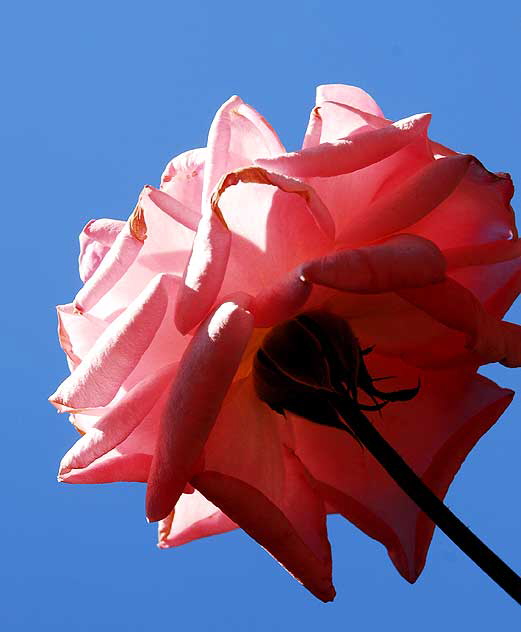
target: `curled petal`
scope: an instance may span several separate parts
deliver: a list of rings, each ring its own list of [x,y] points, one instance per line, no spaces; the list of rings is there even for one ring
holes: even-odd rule
[[[271,171],[294,177],[331,177],[353,172],[368,166],[385,158],[395,153],[419,137],[424,136],[431,118],[430,114],[420,114],[397,122],[380,129],[365,132],[358,134],[351,139],[343,140],[331,143],[324,143],[314,147],[268,159],[257,159],[255,163]]]
[[[123,383],[128,378],[151,343],[162,321],[168,306],[169,295],[178,281],[169,275],[158,275],[120,316],[109,325],[75,371],[66,379],[49,399],[60,410],[90,408],[109,404]]]
[[[430,241],[411,235],[397,235],[377,244],[357,249],[338,251],[325,257],[304,264],[301,268],[302,278],[310,282],[345,291],[363,293],[381,293],[408,287],[419,287],[438,282],[445,277],[445,261],[439,249]]]
[[[218,214],[212,211],[203,215],[193,242],[192,251],[184,273],[183,284],[180,289],[176,307],[175,322],[178,329],[183,334],[187,333],[205,317],[217,297],[222,285],[230,252],[231,238],[230,232],[223,220]]]
[[[104,219],[99,219],[88,222],[79,237],[80,246],[79,265],[80,277],[84,283],[91,277],[109,250],[124,226],[125,222],[120,220]]]
[[[470,163],[475,159],[471,156],[466,155],[440,159],[430,163],[410,177],[400,186],[380,196],[367,208],[362,208],[350,215],[349,222],[342,234],[342,242],[355,243],[372,241],[404,229],[428,214],[452,193],[466,173]]]
[[[122,277],[136,259],[143,246],[144,238],[143,232],[144,220],[140,219],[137,227],[141,229],[136,231],[136,223],[134,214],[125,225],[117,237],[112,246],[95,271],[78,293],[74,301],[74,308],[80,312],[84,312],[90,310]]]
[[[171,381],[177,365],[173,364],[165,367],[137,385],[103,415],[98,420],[76,443],[65,455],[60,464],[59,477],[63,477],[73,469],[82,469],[87,467],[97,459],[106,454],[125,440],[150,412],[165,389]]]
[[[202,204],[202,193],[205,164],[206,148],[199,148],[184,152],[171,160],[166,167],[162,175],[160,189],[181,203],[185,207],[194,212],[199,212]]]
[[[200,212],[189,208],[174,198],[170,194],[149,185],[145,187],[141,196],[141,204],[146,212],[147,205],[151,203],[156,207],[179,223],[195,232],[201,217]]]
[[[196,490],[191,494],[182,494],[173,511],[168,517],[160,521],[158,527],[158,547],[164,549],[182,545],[195,539],[225,533],[239,527],[219,509]]]
[[[98,484],[118,482],[146,482],[153,456],[133,449],[122,453],[117,449],[113,449],[85,468],[75,469],[65,472],[58,477],[58,482],[78,484]]]
[[[284,148],[273,129],[260,114],[244,102],[237,96],[232,96],[218,111],[213,121],[209,132],[203,191],[203,204],[208,201],[214,188],[225,173],[252,163],[255,158],[268,157],[284,152]]]
[[[58,324],[58,335],[61,346],[71,363],[71,370],[77,367],[93,346],[99,337],[107,327],[106,323],[90,314],[81,314],[76,311],[71,303],[57,306]]]
[[[344,138],[354,131],[367,125],[374,128],[386,127],[390,122],[383,118],[383,113],[372,97],[363,90],[357,87],[339,84],[318,85],[316,92],[316,104],[311,113],[308,127],[302,148],[312,147],[322,143]]]
[[[312,285],[301,279],[298,272],[294,271],[287,277],[281,281],[263,290],[256,295],[253,302],[252,310],[254,314],[255,322],[255,327],[270,327],[291,317],[305,304],[310,295],[312,289]]]
[[[315,146],[325,142],[333,142],[340,139],[352,138],[354,134],[387,127],[393,122],[352,106],[334,101],[324,101],[312,110],[302,149]]]
[[[487,312],[477,298],[468,290],[453,279],[448,278],[443,281],[424,287],[398,290],[399,295],[440,323],[452,329],[465,333],[467,337],[467,347],[475,351],[481,358],[482,363],[499,362],[510,367],[521,366],[521,327],[513,324],[501,321]]]
[[[304,199],[311,215],[317,225],[328,238],[333,239],[335,230],[334,222],[327,208],[316,193],[313,188],[299,180],[271,172],[259,167],[247,167],[229,173],[221,180],[212,197],[212,207],[219,208],[219,199],[228,187],[236,185],[240,182],[247,183],[264,184],[274,186],[287,193],[293,193]]]
[[[147,489],[147,517],[151,522],[165,518],[172,510],[192,475],[236,371],[253,329],[253,316],[245,309],[231,301],[221,305],[197,331],[184,354],[163,415]]]
[[[354,86],[339,84],[325,84],[317,87],[316,92],[316,104],[320,105],[326,102],[336,102],[343,105],[355,108],[371,115],[383,118],[383,112],[373,98],[366,92],[360,88]]]

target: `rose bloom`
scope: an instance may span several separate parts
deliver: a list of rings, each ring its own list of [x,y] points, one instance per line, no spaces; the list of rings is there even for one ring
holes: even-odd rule
[[[301,323],[324,319],[348,324],[358,340],[373,385],[385,393],[408,392],[409,396],[365,415],[441,499],[466,455],[509,404],[514,394],[476,373],[479,366],[493,361],[517,367],[521,359],[519,328],[501,320],[520,290],[521,252],[510,202],[514,189],[509,175],[489,173],[476,158],[453,151],[428,139],[428,113],[390,122],[370,96],[354,86],[320,86],[301,150],[288,154],[267,121],[237,96],[223,104],[211,125],[207,147],[184,152],[167,165],[158,188],[146,185],[129,220],[91,220],[80,235],[80,272],[84,285],[72,303],[58,306],[59,338],[72,373],[49,399],[83,435],[60,462],[59,480],[70,483],[147,482],[147,517],[159,523],[159,547],[167,548],[241,527],[315,595],[326,602],[334,597],[325,515],[338,512],[385,546],[395,567],[408,580],[414,582],[423,568],[434,526],[357,440],[336,423],[327,388],[317,389],[298,372],[314,371],[326,352],[319,346],[306,355],[311,333]],[[263,386],[258,364],[274,347],[282,373],[302,390],[292,405],[266,396],[262,388],[280,388],[276,380]],[[343,339],[328,332],[336,353],[343,354]],[[375,398],[360,392],[360,404],[370,407]]]

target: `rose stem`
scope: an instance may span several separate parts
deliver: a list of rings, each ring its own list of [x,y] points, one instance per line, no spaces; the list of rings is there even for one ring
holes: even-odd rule
[[[416,504],[456,545],[517,602],[521,604],[521,578],[490,549],[464,524],[449,509],[424,483],[364,415],[350,406],[344,407],[337,402],[338,410],[359,441],[373,456],[400,487]]]

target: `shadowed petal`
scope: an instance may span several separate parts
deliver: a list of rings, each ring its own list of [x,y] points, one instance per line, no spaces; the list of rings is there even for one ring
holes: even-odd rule
[[[338,251],[323,258],[303,264],[301,268],[302,278],[310,282],[346,291],[365,293],[382,293],[406,287],[418,287],[434,283],[443,279],[445,275],[445,261],[440,251],[432,242],[412,235],[397,235],[377,244],[358,249]]]
[[[371,414],[371,420],[389,442],[440,498],[444,496],[451,481],[474,444],[498,418],[512,399],[512,392],[498,387],[493,382],[474,374],[474,368],[419,372],[395,359],[386,359],[374,353],[366,356],[372,375],[396,375],[397,379],[389,380],[389,390],[415,384],[419,377],[421,384],[419,395],[409,402],[389,405],[379,415]],[[399,488],[367,451],[343,431],[326,428],[288,414],[293,421],[297,454],[320,485],[321,492],[328,503],[370,536],[379,540],[388,548],[389,555],[401,574],[411,582],[415,581],[423,567],[434,526]]]
[[[481,356],[482,364],[498,361],[507,366],[514,367],[521,365],[521,327],[507,322],[501,321],[485,311],[482,305],[470,291],[452,279],[448,279],[424,288],[415,288],[399,290],[399,295],[445,326],[467,334],[467,346]]]
[[[378,195],[373,203],[368,206],[350,214],[349,223],[345,227],[341,236],[342,243],[361,243],[376,240],[410,226],[429,213],[452,193],[466,173],[470,163],[475,159],[470,156],[458,156],[438,160],[429,163],[396,188],[391,189],[388,193]]]
[[[325,508],[302,464],[288,446],[291,437],[284,438],[284,418],[274,413],[256,398],[250,378],[235,384],[227,399],[205,448],[204,471],[196,475],[191,482],[200,492],[265,548],[293,575],[318,597],[325,601],[331,600],[335,595],[331,580],[331,556],[325,521]]]
[[[147,516],[150,521],[156,521],[164,518],[170,513],[191,477],[241,359],[243,353],[253,329],[253,316],[245,309],[231,301],[220,306],[197,331],[184,354],[163,415],[147,489]]]
[[[308,283],[300,278],[299,271],[293,271],[288,277],[258,293],[255,297],[253,302],[252,309],[254,315],[256,327],[270,327],[289,318],[294,315],[297,311],[303,307],[310,295],[312,288],[311,283]]]

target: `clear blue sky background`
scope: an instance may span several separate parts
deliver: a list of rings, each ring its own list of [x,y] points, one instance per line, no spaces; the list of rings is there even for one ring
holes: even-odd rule
[[[70,301],[80,285],[76,267],[78,233],[90,217],[127,217],[144,182],[155,184],[168,158],[189,148],[203,145],[214,112],[231,94],[238,93],[271,121],[289,148],[299,147],[317,83],[342,82],[361,86],[374,95],[388,116],[399,118],[416,112],[433,111],[432,136],[458,150],[476,154],[491,170],[510,171],[518,184],[521,180],[519,119],[521,12],[518,2],[450,1],[385,2],[313,1],[215,2],[211,1],[57,2],[12,2],[3,6],[0,45],[3,96],[0,101],[2,205],[2,383],[3,387],[1,563],[0,572],[0,629],[12,631],[128,631],[153,630],[233,631],[384,630],[389,631],[518,630],[518,608],[442,535],[435,535],[425,572],[413,587],[398,576],[382,547],[338,517],[329,519],[338,599],[332,604],[320,604],[288,576],[258,545],[239,532],[204,540],[165,553],[155,549],[156,527],[146,525],[143,511],[144,485],[71,486],[54,482],[59,459],[77,437],[65,416],[59,417],[45,400],[66,373],[66,363],[56,340],[54,304]],[[468,458],[448,495],[449,505],[504,558],[521,571],[519,490],[520,404],[516,402]],[[521,390],[521,371],[487,367],[486,373],[504,385]],[[521,322],[521,310],[513,309],[510,318]]]

